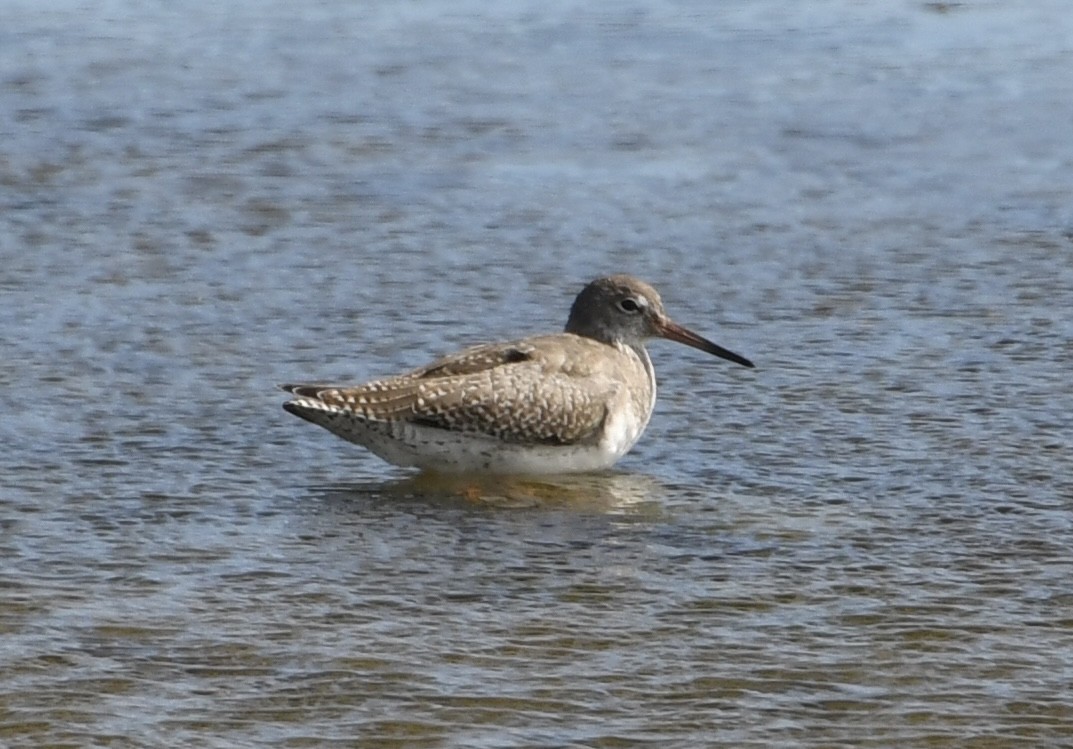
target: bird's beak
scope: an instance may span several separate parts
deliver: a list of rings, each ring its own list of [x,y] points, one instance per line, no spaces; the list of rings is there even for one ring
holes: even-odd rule
[[[668,319],[663,319],[656,322],[656,330],[661,337],[684,344],[743,366],[751,368],[755,365],[749,360],[724,348],[705,338],[679,325]]]

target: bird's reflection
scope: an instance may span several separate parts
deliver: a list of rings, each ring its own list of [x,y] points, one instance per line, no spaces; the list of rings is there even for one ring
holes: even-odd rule
[[[377,500],[413,503],[465,505],[502,509],[547,508],[572,509],[594,512],[630,512],[642,514],[657,511],[668,489],[653,477],[639,473],[608,472],[595,474],[552,476],[451,475],[424,473],[399,479],[376,482],[359,482],[313,487],[314,491],[330,503]]]

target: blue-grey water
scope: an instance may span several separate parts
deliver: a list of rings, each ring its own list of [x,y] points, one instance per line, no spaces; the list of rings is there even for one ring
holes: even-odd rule
[[[4,1],[0,6],[0,739],[2,747],[1059,747],[1073,742],[1073,19],[1066,0],[937,2],[747,0],[622,2],[264,2]],[[749,371],[667,342],[651,345],[662,394],[643,441],[608,475],[470,490],[416,478],[280,410],[279,381],[361,380],[420,365],[461,345],[559,329],[580,285],[605,272],[631,272],[656,284],[674,318],[758,363]]]

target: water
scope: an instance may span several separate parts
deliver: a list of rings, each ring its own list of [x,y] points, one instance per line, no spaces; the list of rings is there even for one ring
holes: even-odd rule
[[[660,2],[606,7],[583,3],[111,3],[4,3],[0,41],[0,683],[0,744],[5,746],[736,747],[1041,747],[1073,743],[1073,481],[1069,474],[1073,429],[1073,147],[1069,138],[1073,20],[1063,3]],[[665,342],[652,345],[662,395],[648,433],[612,475],[463,489],[414,478],[282,412],[278,381],[358,380],[415,366],[467,343],[559,329],[575,291],[595,274],[630,271],[656,284],[675,318],[758,363],[750,372]]]

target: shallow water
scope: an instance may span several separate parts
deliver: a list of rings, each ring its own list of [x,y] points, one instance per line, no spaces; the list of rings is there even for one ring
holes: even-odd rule
[[[1073,20],[1060,3],[665,2],[601,10],[584,3],[172,3],[159,7],[117,0],[91,14],[79,3],[6,3],[0,44],[0,560],[0,745],[21,746],[710,746],[1041,747],[1073,742],[1073,480],[1069,472],[1073,430],[1073,142],[1069,138]],[[467,487],[415,478],[282,412],[278,381],[359,380],[412,367],[464,344],[557,329],[582,283],[608,271],[630,271],[656,284],[674,318],[757,362],[752,372],[665,342],[651,346],[662,394],[644,439],[610,475]]]

